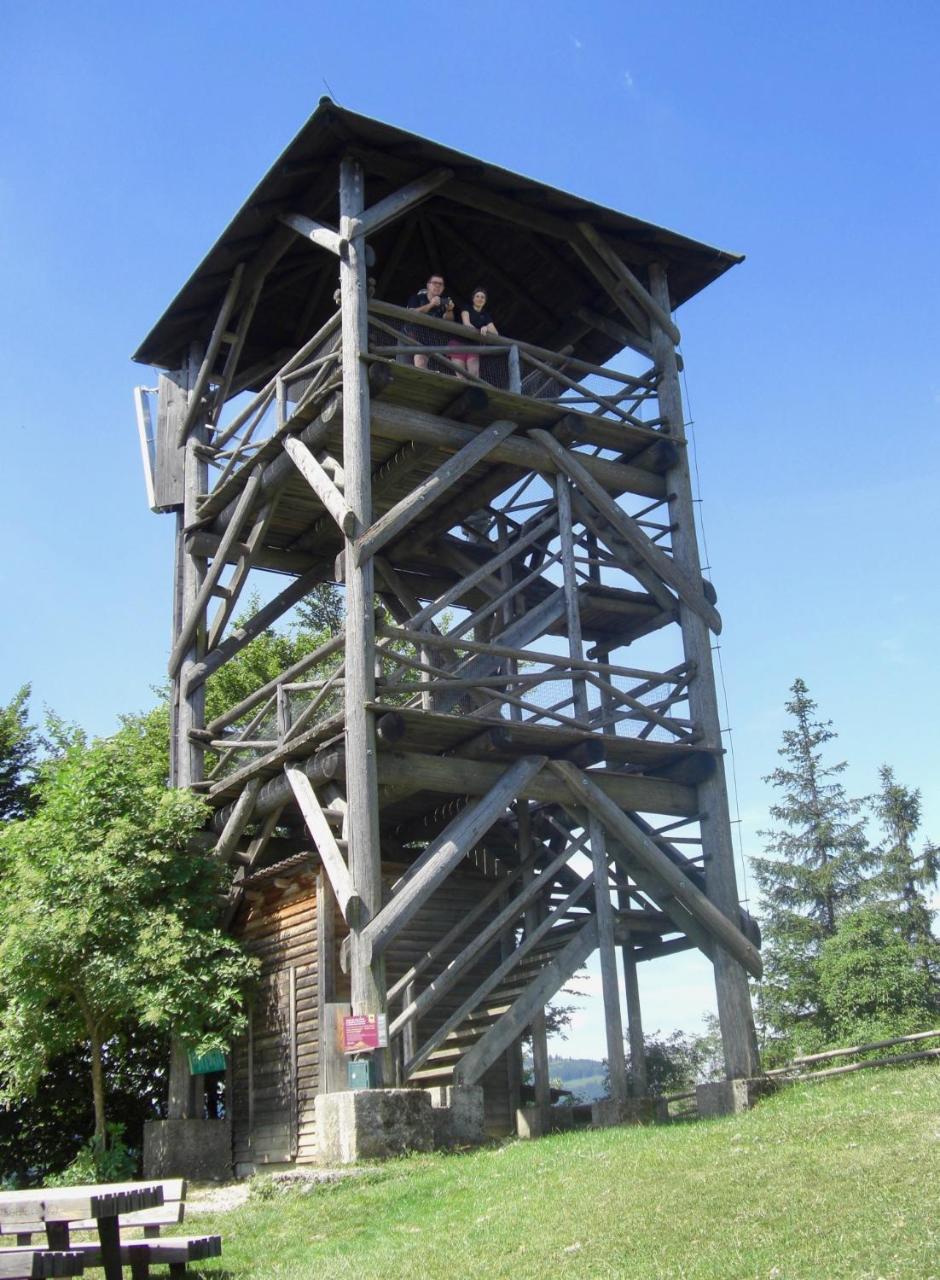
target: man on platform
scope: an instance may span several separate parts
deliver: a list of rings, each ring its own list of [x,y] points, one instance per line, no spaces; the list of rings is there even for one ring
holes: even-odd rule
[[[408,300],[407,308],[434,318],[454,322],[454,301],[444,293],[445,284],[443,276],[438,273],[431,273],[426,285]],[[415,367],[428,369],[429,358],[426,354],[418,353],[414,356]],[[420,337],[416,331],[409,336]]]

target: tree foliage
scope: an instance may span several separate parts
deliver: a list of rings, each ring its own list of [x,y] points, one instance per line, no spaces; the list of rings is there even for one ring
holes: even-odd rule
[[[844,919],[835,935],[823,942],[818,961],[820,996],[833,1037],[840,1043],[863,1043],[913,1032],[931,1027],[936,1016],[935,991],[930,976],[904,936],[897,913],[883,905],[863,908]]]
[[[222,870],[190,847],[190,838],[205,820],[205,804],[189,792],[166,790],[167,720],[164,707],[146,715],[126,718],[113,738],[86,742],[79,733],[40,770],[34,814],[0,829],[0,966],[6,978],[0,997],[0,1098],[15,1102],[32,1092],[53,1058],[81,1047],[89,1051],[97,1138],[105,1134],[103,1051],[108,1042],[130,1023],[177,1033],[195,1048],[222,1047],[243,1028],[242,993],[253,966],[215,925]]]
[[[848,797],[841,779],[846,763],[826,763],[823,748],[836,737],[830,723],[816,719],[816,706],[803,680],[796,679],[786,709],[795,723],[785,730],[779,754],[784,762],[765,779],[776,789],[780,798],[769,810],[777,826],[761,833],[769,856],[752,859],[764,902],[763,932],[765,972],[762,994],[763,1016],[771,1026],[785,1033],[797,1026],[818,1023],[822,1017],[817,962],[823,941],[834,936],[841,921],[864,901],[870,889],[869,874],[876,858],[867,842],[862,811],[866,801]]]
[[[28,702],[31,688],[28,684],[23,686],[5,706],[0,706],[0,823],[22,817],[30,810],[32,803],[32,788],[35,777],[38,748],[38,735],[28,718]]]
[[[933,914],[925,892],[937,885],[940,874],[940,848],[928,840],[919,855],[913,846],[921,824],[921,793],[897,782],[891,768],[884,764],[879,771],[880,789],[875,799],[875,812],[885,834],[877,850],[879,862],[877,881],[879,897],[895,915],[900,932],[927,972],[936,975],[940,966],[940,957],[932,925]]]

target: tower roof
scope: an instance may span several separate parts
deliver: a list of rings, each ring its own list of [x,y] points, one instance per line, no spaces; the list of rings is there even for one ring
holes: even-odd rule
[[[570,344],[575,355],[601,364],[623,346],[616,332],[629,327],[622,312],[579,258],[577,223],[590,222],[643,283],[649,261],[661,260],[667,269],[673,308],[682,304],[743,258],[604,207],[394,127],[344,109],[326,98],[269,170],[135,352],[135,361],[167,368],[179,367],[191,341],[208,337],[232,273],[240,261],[249,264],[275,234],[283,234],[281,215],[298,213],[336,226],[339,160],[352,151],[364,165],[367,206],[433,169],[448,168],[454,174],[421,205],[378,231],[369,241],[375,252],[376,298],[403,305],[435,269],[446,274],[447,291],[462,301],[478,283],[489,290],[490,307],[500,331],[557,350]],[[282,350],[293,350],[331,314],[338,275],[336,257],[298,235],[266,279],[242,357],[242,367],[262,366]],[[587,325],[584,311],[608,323]]]

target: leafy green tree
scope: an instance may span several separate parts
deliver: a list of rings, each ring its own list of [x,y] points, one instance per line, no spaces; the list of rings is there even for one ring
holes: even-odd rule
[[[933,931],[933,913],[925,891],[936,887],[940,873],[940,847],[928,841],[920,853],[915,852],[914,844],[921,822],[921,793],[897,782],[891,768],[884,764],[879,771],[880,790],[875,798],[875,810],[885,836],[877,850],[880,864],[877,880],[879,895],[897,915],[901,934],[927,972],[936,975],[940,966],[940,950]]]
[[[87,1044],[54,1058],[31,1096],[23,1096],[0,1108],[0,1182],[19,1186],[46,1184],[66,1166],[71,1165],[89,1139],[92,1117],[88,1099],[91,1058]],[[139,1155],[143,1123],[165,1116],[167,1063],[169,1058],[169,1037],[155,1028],[126,1025],[102,1048],[102,1062],[109,1128],[124,1131],[132,1155]],[[91,1181],[100,1180],[97,1172]]]
[[[297,606],[295,611],[302,628],[313,633],[337,634],[344,626],[344,608],[343,595],[339,588],[329,583],[323,583],[314,588]]]
[[[167,790],[167,719],[165,708],[127,719],[113,737],[88,743],[78,734],[40,771],[34,814],[0,829],[0,970],[5,974],[0,999],[0,1100],[16,1101],[31,1093],[55,1056],[87,1047],[97,1139],[103,1146],[106,1132],[104,1076],[105,1046],[129,1023],[176,1033],[197,1050],[222,1047],[243,1029],[242,996],[254,966],[216,926],[217,895],[223,887],[222,870],[190,846],[191,837],[205,819],[205,803],[191,793]]]
[[[38,735],[28,719],[28,702],[31,688],[28,684],[23,686],[5,706],[0,706],[0,822],[22,817],[30,809],[32,801],[32,785],[34,781],[38,748]]]
[[[816,706],[803,680],[795,680],[786,709],[796,723],[785,731],[779,754],[784,762],[766,778],[781,798],[769,809],[776,828],[762,832],[768,856],[752,859],[763,899],[764,975],[760,1004],[764,1019],[776,1031],[786,1033],[798,1026],[817,1025],[825,1015],[820,1003],[818,960],[823,941],[834,936],[842,919],[862,904],[871,889],[868,874],[876,859],[868,845],[862,813],[865,801],[848,797],[841,779],[846,763],[827,764],[822,749],[836,737],[830,723],[816,719]]]
[[[933,1026],[936,1014],[934,985],[905,937],[897,913],[885,905],[867,906],[844,918],[835,935],[823,941],[818,958],[819,992],[833,1038],[839,1043],[860,1043],[902,1035]]]

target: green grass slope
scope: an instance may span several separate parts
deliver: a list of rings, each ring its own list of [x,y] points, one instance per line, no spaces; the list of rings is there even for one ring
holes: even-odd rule
[[[375,1176],[247,1204],[210,1222],[224,1236],[224,1257],[198,1276],[244,1280],[368,1277],[461,1280],[465,1277],[606,1277],[793,1280],[826,1278],[940,1280],[940,1068],[933,1064],[846,1077],[823,1084],[791,1086],[747,1115],[686,1125],[585,1131],[454,1156],[413,1157],[388,1164]],[[189,1224],[200,1231],[211,1226],[202,1216]]]

